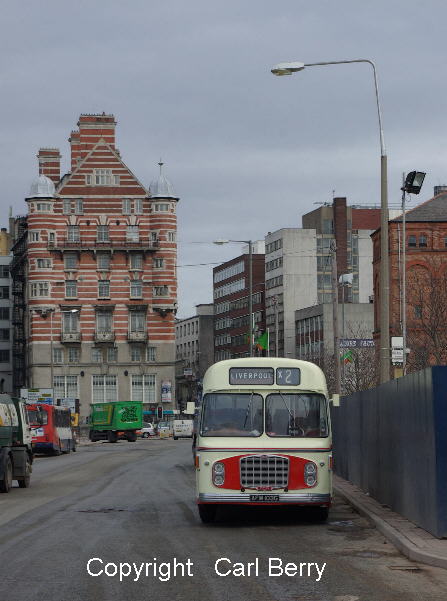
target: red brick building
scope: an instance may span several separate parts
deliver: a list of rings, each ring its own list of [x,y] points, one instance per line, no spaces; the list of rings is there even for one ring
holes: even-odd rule
[[[447,187],[437,185],[434,197],[406,212],[406,231],[405,240],[406,262],[406,300],[407,346],[410,350],[407,360],[407,371],[414,371],[433,364],[445,364],[447,360],[447,194]],[[404,271],[402,259],[402,216],[389,221],[390,293],[390,336],[402,336],[402,279]],[[379,284],[380,254],[380,229],[373,233],[373,266],[375,309],[375,329],[374,336],[378,341],[380,334],[380,307]]]
[[[71,132],[71,171],[61,177],[59,149],[43,148],[38,152],[39,174],[27,198],[27,244],[16,242],[16,265],[21,254],[17,249],[21,246],[26,256],[26,285],[24,291],[27,301],[25,336],[26,352],[23,381],[15,384],[31,387],[54,388],[56,398],[75,397],[81,400],[81,416],[89,415],[89,403],[122,399],[142,400],[148,410],[163,402],[164,409],[171,413],[174,401],[175,363],[175,342],[174,319],[177,303],[176,258],[176,205],[178,200],[160,165],[160,173],[147,190],[124,163],[115,144],[115,117],[104,114],[80,115],[78,130]]]
[[[213,269],[214,326],[214,361],[249,356],[249,316],[248,312],[249,300],[249,252],[230,260]],[[252,268],[252,308],[254,337],[266,331],[265,318],[265,254],[258,253],[255,246],[260,244],[253,241]]]

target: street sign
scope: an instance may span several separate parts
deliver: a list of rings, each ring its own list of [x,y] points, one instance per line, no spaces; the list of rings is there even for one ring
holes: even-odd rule
[[[393,364],[399,364],[403,363],[404,352],[403,347],[403,337],[391,337],[391,359]]]
[[[374,348],[374,339],[339,339],[339,348]]]
[[[43,403],[52,405],[53,403],[54,405],[53,389],[37,388],[27,388],[21,388],[21,398],[25,398],[27,402],[31,404]]]

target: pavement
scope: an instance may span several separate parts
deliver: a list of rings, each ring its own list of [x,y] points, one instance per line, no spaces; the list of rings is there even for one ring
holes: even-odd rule
[[[371,521],[380,533],[388,539],[397,549],[411,560],[430,565],[447,569],[447,539],[438,539],[413,523],[372,498],[354,485],[343,479],[334,475],[334,490],[340,496],[359,513]]]

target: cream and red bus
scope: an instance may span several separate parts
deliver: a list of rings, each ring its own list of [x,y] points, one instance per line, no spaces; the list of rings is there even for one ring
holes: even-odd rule
[[[200,517],[204,523],[214,521],[218,506],[222,504],[243,505],[280,505],[313,506],[319,519],[326,519],[332,498],[332,442],[327,389],[324,373],[313,363],[293,359],[270,358],[246,358],[227,360],[216,363],[207,370],[203,382],[203,397],[197,435],[195,464],[196,468],[197,500]]]

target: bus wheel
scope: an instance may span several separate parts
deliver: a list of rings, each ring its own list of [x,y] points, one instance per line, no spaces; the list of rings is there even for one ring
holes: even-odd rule
[[[205,504],[199,504],[198,506],[199,514],[200,518],[203,523],[213,523],[215,519],[217,511],[217,506],[210,504],[211,505]]]
[[[136,432],[132,432],[128,434],[127,437],[128,442],[136,442],[137,440],[137,436]]]
[[[0,480],[0,492],[7,493],[9,492],[12,486],[12,482],[13,470],[11,460],[9,457],[6,460],[4,467],[4,471],[2,480]]]
[[[317,507],[313,509],[313,511],[312,516],[316,522],[324,522],[328,519],[329,509],[328,507]]]
[[[25,473],[24,477],[18,480],[19,487],[22,488],[27,488],[30,486],[31,472],[31,468],[30,463],[27,459],[25,467]]]

